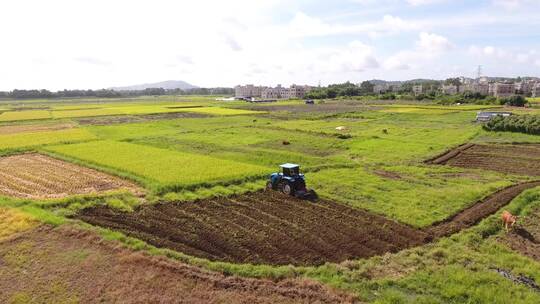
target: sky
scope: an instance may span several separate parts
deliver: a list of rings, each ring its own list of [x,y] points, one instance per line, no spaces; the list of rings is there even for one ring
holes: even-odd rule
[[[239,84],[282,85],[300,84],[323,85],[348,81],[357,82],[370,79],[403,80],[419,78],[443,79],[460,76],[475,77],[480,64],[486,76],[540,76],[540,0],[261,0],[176,0],[47,0],[1,0],[0,5],[0,90],[25,89],[95,89],[168,80],[183,80],[200,87],[234,86]]]

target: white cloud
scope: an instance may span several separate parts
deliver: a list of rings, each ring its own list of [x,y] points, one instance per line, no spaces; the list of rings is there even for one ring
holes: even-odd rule
[[[495,63],[515,64],[515,67],[520,67],[532,65],[536,65],[540,66],[540,56],[538,51],[534,49],[529,49],[525,50],[518,48],[511,49],[507,49],[499,47],[491,46],[487,46],[481,47],[473,45],[469,47],[469,54],[470,54],[478,58],[478,60],[490,60]]]
[[[412,67],[408,64],[404,62],[402,62],[402,60],[399,55],[395,56],[394,56],[387,58],[383,64],[383,67],[388,70],[406,70],[411,68]]]
[[[432,4],[444,2],[446,0],[406,0],[407,3],[414,6],[426,5],[430,5]]]
[[[538,4],[538,0],[493,0],[493,5],[498,6],[508,9],[517,9],[524,8],[529,5]]]
[[[505,50],[492,46],[479,47],[477,46],[472,46],[470,47],[469,48],[469,53],[473,55],[480,56],[485,56],[497,58],[502,59],[512,57],[515,55],[509,53]]]
[[[454,46],[447,38],[433,33],[422,32],[419,37],[419,41],[417,43],[418,49],[433,53],[438,52],[443,52],[452,49]]]
[[[302,12],[298,12],[286,28],[282,30],[284,34],[294,37],[323,36],[353,34],[368,34],[373,37],[375,37],[386,34],[395,34],[404,31],[408,31],[420,28],[420,25],[413,22],[407,21],[395,16],[389,15],[384,15],[380,20],[372,22],[348,24],[326,22],[319,18],[309,16]]]

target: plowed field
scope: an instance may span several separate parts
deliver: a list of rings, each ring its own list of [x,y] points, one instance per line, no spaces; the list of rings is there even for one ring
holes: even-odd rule
[[[121,231],[128,235],[142,239],[158,247],[166,247],[191,255],[214,260],[236,262],[241,263],[315,265],[331,262],[340,262],[346,259],[368,257],[398,250],[424,243],[428,234],[362,210],[355,209],[329,201],[319,201],[315,203],[292,198],[276,193],[270,192],[193,202],[160,204],[151,206],[145,206],[132,213],[125,213],[112,210],[106,207],[97,207],[83,210],[78,217],[87,222]]]
[[[155,246],[168,248],[191,255],[212,260],[241,263],[272,264],[318,265],[327,262],[340,262],[348,259],[369,257],[424,244],[433,240],[453,234],[476,224],[484,218],[496,212],[525,190],[540,186],[540,181],[517,184],[500,190],[475,203],[470,207],[441,222],[421,230],[401,224],[363,210],[328,201],[320,200],[315,203],[296,199],[277,193],[257,193],[191,202],[145,205],[130,213],[120,212],[104,206],[98,206],[82,210],[76,217],[91,224],[110,228],[143,240]]]
[[[39,154],[22,154],[13,156],[5,157],[0,158],[0,195],[11,196],[21,198],[39,199],[60,198],[71,195],[93,193],[121,189],[127,189],[139,194],[143,191],[134,184],[113,176],[108,175],[95,170],[79,166]]]
[[[468,144],[460,147],[432,160],[431,163],[438,164],[444,164],[457,167],[482,169],[495,171],[510,174],[514,174],[534,176],[540,176],[540,144],[506,145],[501,144],[493,145],[476,145]]]

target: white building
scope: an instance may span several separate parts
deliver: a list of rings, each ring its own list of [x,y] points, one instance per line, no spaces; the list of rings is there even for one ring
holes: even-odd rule
[[[450,95],[454,95],[458,93],[459,91],[459,87],[455,85],[443,85],[441,88],[442,92],[445,94]]]
[[[485,96],[489,95],[489,84],[485,83],[473,83],[463,86],[461,86],[460,92],[469,92],[478,93]]]
[[[414,85],[412,88],[413,93],[414,95],[418,95],[422,94],[423,90],[423,86],[421,85]]]
[[[261,97],[262,93],[265,88],[266,87],[259,86],[255,86],[251,84],[248,85],[243,86],[239,86],[241,85],[235,87],[235,97],[240,98],[242,98]]]
[[[498,83],[493,83],[489,85],[489,94],[498,98],[502,98],[511,96],[515,95],[515,85],[512,83],[506,83],[496,82]]]
[[[390,88],[389,87],[387,84],[375,84],[373,88],[373,92],[376,94],[382,94],[388,92]]]
[[[313,88],[309,86],[301,86],[293,84],[290,88],[286,88],[279,85],[274,88],[269,87],[262,90],[261,97],[264,99],[299,99],[304,98],[306,94]]]
[[[537,83],[532,90],[532,96],[535,97],[540,97],[540,83]]]

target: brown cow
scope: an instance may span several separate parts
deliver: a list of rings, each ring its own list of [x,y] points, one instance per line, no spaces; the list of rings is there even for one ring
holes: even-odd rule
[[[503,224],[507,232],[508,232],[508,225],[509,227],[509,224],[511,229],[516,222],[518,217],[513,215],[509,212],[505,210],[502,214],[502,218]]]

